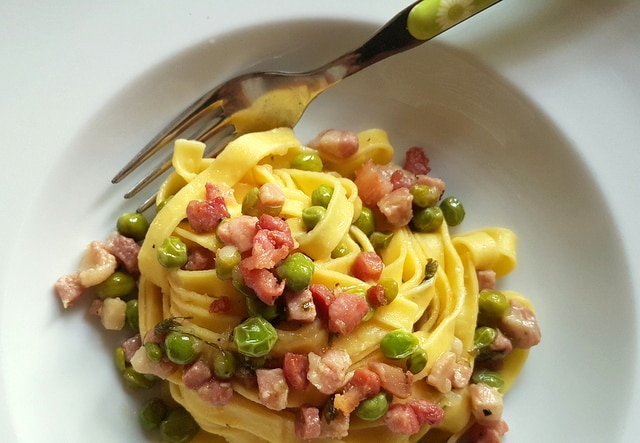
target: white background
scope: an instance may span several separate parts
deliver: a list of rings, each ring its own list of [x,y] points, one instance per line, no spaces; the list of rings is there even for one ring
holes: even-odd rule
[[[21,315],[28,329],[29,313],[42,294],[9,292],[4,283],[9,277],[6,273],[22,245],[12,240],[25,236],[26,214],[42,216],[44,231],[51,214],[39,214],[32,198],[47,185],[46,179],[76,135],[109,100],[151,70],[196,44],[211,41],[224,32],[273,20],[296,18],[345,18],[381,24],[407,4],[402,1],[270,1],[236,0],[231,2],[211,1],[130,0],[112,2],[4,0],[0,5],[0,118],[2,159],[0,163],[2,244],[0,313],[3,317]],[[636,299],[634,318],[639,319],[640,285],[640,211],[636,208],[640,182],[640,2],[629,0],[507,0],[440,38],[468,52],[500,73],[552,120],[572,144],[607,198],[608,206],[603,208],[618,227]],[[629,384],[632,398],[622,442],[636,441],[640,431],[640,392],[637,379],[619,380],[613,372],[592,383]],[[4,390],[13,383],[2,369],[6,361],[15,357],[4,347],[0,349],[0,441],[22,443],[13,433],[11,404],[6,404]],[[36,274],[51,265],[38,261],[38,251],[33,251],[34,262],[21,264]],[[6,298],[24,300],[24,312],[6,312]],[[0,323],[1,343],[20,339],[21,330],[6,331]],[[627,338],[637,346],[632,360],[638,368],[638,327]],[[69,186],[82,186],[82,173],[69,178]],[[35,378],[47,367],[25,368]],[[71,424],[75,413],[69,410],[68,417]],[[554,441],[568,441],[562,434]],[[606,324],[583,326],[606,328]],[[593,349],[593,358],[598,358],[598,349]],[[571,415],[570,409],[556,413]],[[65,208],[60,208],[60,217],[64,217]],[[557,377],[572,377],[564,372]]]

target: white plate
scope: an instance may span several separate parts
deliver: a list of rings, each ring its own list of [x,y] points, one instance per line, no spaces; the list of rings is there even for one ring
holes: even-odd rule
[[[536,304],[544,336],[506,402],[506,418],[511,428],[505,442],[627,442],[640,430],[631,419],[638,410],[638,278],[629,271],[640,263],[637,217],[631,201],[640,185],[634,169],[637,164],[640,66],[637,51],[640,10],[636,2],[580,2],[568,0],[536,3],[511,0],[463,25],[437,41],[384,62],[333,88],[317,100],[297,128],[303,140],[322,128],[339,126],[358,130],[375,125],[387,129],[398,148],[424,144],[432,156],[434,173],[446,179],[449,192],[464,199],[468,215],[462,229],[494,224],[512,227],[520,237],[520,266],[504,285],[527,294]],[[362,1],[308,6],[242,1],[215,15],[206,1],[179,8],[169,2],[150,6],[133,2],[127,10],[102,5],[97,11],[79,2],[61,12],[26,3],[0,6],[13,20],[3,30],[2,48],[16,58],[1,76],[11,87],[0,114],[7,127],[3,169],[2,208],[6,253],[1,272],[0,327],[0,438],[8,443],[146,441],[135,422],[135,402],[121,388],[109,354],[113,340],[83,314],[85,305],[63,312],[50,287],[57,276],[73,269],[85,244],[111,231],[116,215],[134,206],[120,199],[123,188],[106,185],[115,171],[159,126],[206,89],[234,73],[259,67],[301,69],[321,63],[362,41],[376,26],[351,21],[368,11],[367,21],[381,23],[404,5],[399,1],[381,6]],[[249,5],[254,8],[251,16],[239,14]],[[38,35],[22,31],[35,24]],[[9,37],[24,44],[17,50]],[[76,22],[82,31],[66,29]]]

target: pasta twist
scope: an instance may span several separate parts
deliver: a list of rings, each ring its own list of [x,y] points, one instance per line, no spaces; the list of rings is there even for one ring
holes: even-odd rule
[[[193,232],[184,218],[189,201],[205,199],[205,185],[212,182],[221,190],[231,218],[241,215],[243,199],[250,189],[269,183],[278,185],[284,192],[286,199],[279,216],[286,220],[299,250],[314,260],[312,283],[364,294],[373,283],[359,279],[350,272],[356,256],[363,251],[376,250],[369,238],[353,224],[363,208],[353,179],[354,171],[369,158],[382,165],[392,160],[394,152],[384,131],[373,129],[359,134],[360,147],[357,153],[345,161],[327,155],[323,157],[325,169],[320,172],[291,169],[290,164],[293,157],[308,150],[288,128],[244,135],[230,143],[216,159],[202,159],[204,144],[183,140],[176,141],[173,163],[176,171],[162,184],[157,201],[164,204],[152,223],[139,255],[141,275],[139,296],[140,330],[143,336],[166,318],[184,318],[182,327],[208,343],[233,351],[230,332],[249,315],[245,296],[228,280],[219,279],[214,269],[192,271],[161,266],[156,257],[158,246],[169,236],[179,237],[189,247],[202,247],[214,253],[222,246],[216,235]],[[414,232],[407,226],[395,229],[390,243],[379,253],[384,265],[381,278],[398,282],[398,296],[390,303],[377,309],[350,334],[330,334],[318,320],[295,329],[277,327],[278,339],[269,356],[276,361],[288,352],[320,354],[328,349],[341,349],[351,357],[351,370],[367,366],[369,360],[389,362],[380,349],[381,339],[390,332],[399,329],[411,331],[428,357],[426,365],[412,377],[411,399],[428,399],[444,408],[446,417],[434,426],[425,425],[411,436],[391,431],[382,420],[366,421],[352,416],[347,437],[319,438],[320,442],[362,442],[375,440],[396,443],[417,442],[429,435],[429,441],[453,441],[474,422],[467,387],[440,392],[428,380],[440,356],[453,352],[456,363],[473,369],[475,363],[474,340],[478,314],[478,270],[492,270],[502,277],[516,266],[516,236],[509,229],[493,227],[456,235],[443,223],[437,231],[426,233]],[[294,441],[297,411],[303,405],[324,405],[328,396],[312,388],[300,391],[290,390],[285,410],[272,410],[262,404],[257,389],[239,380],[232,380],[234,396],[224,407],[210,404],[194,390],[185,388],[180,369],[168,377],[171,395],[190,412],[203,429],[196,441],[256,443]],[[302,211],[311,204],[310,195],[319,185],[328,185],[334,190],[324,217],[312,230],[302,223]],[[527,350],[518,350],[508,356],[501,372],[509,388],[526,358]],[[226,312],[211,312],[211,301],[222,297],[231,303]],[[516,299],[530,308],[528,300],[514,292],[505,292],[509,299]],[[338,244],[346,248],[341,257],[331,257]],[[429,263],[437,263],[435,274],[428,276]]]

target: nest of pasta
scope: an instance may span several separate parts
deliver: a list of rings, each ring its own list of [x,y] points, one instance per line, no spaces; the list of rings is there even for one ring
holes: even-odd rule
[[[374,129],[359,133],[350,152],[339,149],[343,140],[317,140],[310,148],[299,141],[290,129],[279,129],[238,137],[215,159],[203,158],[204,144],[180,139],[175,146],[173,162],[175,170],[158,192],[158,210],[138,255],[140,331],[144,343],[158,343],[162,348],[169,333],[191,338],[196,352],[182,361],[163,357],[154,361],[142,346],[131,361],[135,369],[167,379],[172,397],[187,409],[205,432],[198,438],[232,442],[276,442],[302,440],[361,442],[375,440],[389,442],[444,441],[491,432],[501,437],[507,427],[501,417],[502,399],[540,335],[528,300],[513,291],[495,291],[493,280],[511,272],[516,264],[516,236],[508,229],[495,227],[452,235],[446,218],[428,228],[414,218],[422,211],[415,185],[426,186],[437,197],[423,206],[436,207],[442,200],[442,183],[429,175],[428,159],[414,150],[404,166],[393,165],[394,151],[384,130]]]

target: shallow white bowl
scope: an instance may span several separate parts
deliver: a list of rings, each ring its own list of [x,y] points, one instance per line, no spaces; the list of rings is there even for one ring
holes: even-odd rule
[[[541,111],[513,85],[469,54],[442,43],[432,43],[382,63],[339,84],[316,100],[296,129],[304,141],[328,126],[357,130],[373,127],[385,128],[398,151],[417,144],[425,147],[432,158],[433,174],[446,179],[449,193],[463,199],[468,217],[458,231],[489,225],[510,226],[520,236],[518,269],[501,286],[520,291],[532,299],[544,334],[513,390],[507,396],[505,417],[511,428],[506,441],[522,443],[548,441],[579,442],[618,441],[632,394],[625,384],[604,382],[611,375],[635,383],[636,344],[626,339],[634,329],[634,300],[619,232],[607,212],[603,193],[574,147]],[[370,26],[346,21],[312,20],[270,24],[223,35],[188,49],[149,70],[99,109],[58,156],[43,186],[23,216],[14,241],[21,246],[7,266],[6,293],[30,293],[31,300],[20,297],[3,299],[2,345],[5,400],[10,409],[8,424],[21,443],[76,442],[146,441],[135,420],[136,402],[122,390],[110,354],[117,337],[108,337],[85,313],[86,303],[64,312],[51,290],[55,278],[74,269],[85,243],[106,236],[119,213],[134,208],[139,201],[124,202],[120,196],[132,180],[117,188],[106,185],[125,160],[179,110],[216,83],[240,72],[264,68],[309,69],[358,44],[375,29]],[[39,263],[48,263],[36,273],[25,265],[36,251]],[[29,304],[29,324],[22,315]],[[31,367],[35,375],[25,376]]]

